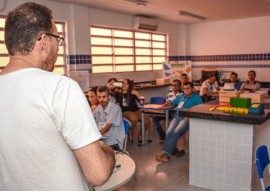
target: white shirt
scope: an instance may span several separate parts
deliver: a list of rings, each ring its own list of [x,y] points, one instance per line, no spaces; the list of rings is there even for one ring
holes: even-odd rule
[[[98,130],[86,99],[82,91],[76,82],[66,77],[41,70],[33,68],[28,68],[2,75],[0,75],[0,109],[1,120],[0,133],[0,190],[7,191],[34,191],[38,190],[51,191],[85,191],[89,189],[77,160],[72,149],[77,149],[89,144],[99,139],[101,135]]]
[[[209,89],[207,90],[211,92],[216,92],[217,90],[215,89],[219,87],[217,81],[214,82],[214,84],[210,84],[208,79],[204,81],[201,86],[199,95],[201,96],[205,93],[203,93],[203,89],[205,88]]]

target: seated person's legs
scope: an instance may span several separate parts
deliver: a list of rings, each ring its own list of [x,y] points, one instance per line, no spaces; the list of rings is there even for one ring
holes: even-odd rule
[[[144,124],[145,130],[149,130],[150,129],[150,125],[151,121],[149,116],[148,115],[144,115]],[[134,112],[139,119],[140,123],[142,120],[142,113],[139,109],[138,111]]]
[[[164,141],[165,140],[165,136],[166,136],[164,131],[160,123],[161,120],[165,120],[165,117],[158,116],[154,116],[152,119],[154,127],[155,127],[160,137],[160,141]]]
[[[166,136],[166,138],[164,146],[163,151],[157,154],[156,156],[156,160],[157,160],[160,162],[166,162],[172,154],[175,147],[177,143],[178,138],[188,131],[189,127],[189,120],[187,119],[182,119],[180,122],[178,119],[174,118],[171,122],[168,130]]]
[[[184,142],[185,138],[185,133],[184,135],[178,138],[176,149],[174,150],[178,151],[173,154],[177,157],[180,157],[184,155],[185,153],[185,143],[184,145],[185,141]]]
[[[131,127],[132,137],[133,140],[137,140],[138,137],[140,132],[141,127],[136,124],[139,122],[139,118],[137,116],[134,112],[126,111],[128,112],[123,112],[123,116],[128,119],[131,123]]]

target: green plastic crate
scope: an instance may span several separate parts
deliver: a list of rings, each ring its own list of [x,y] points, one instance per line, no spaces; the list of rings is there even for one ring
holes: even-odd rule
[[[247,107],[251,106],[251,98],[245,98],[234,97],[230,98],[230,103],[233,107],[240,108],[249,108]]]

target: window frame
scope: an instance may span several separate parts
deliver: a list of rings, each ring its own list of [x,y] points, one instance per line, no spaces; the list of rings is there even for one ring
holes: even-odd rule
[[[164,63],[168,58],[168,35],[160,33],[145,31],[133,30],[118,28],[107,27],[94,25],[90,25],[90,41],[92,61],[92,74],[106,74],[111,73],[134,72],[141,72],[154,71],[158,71],[162,70],[162,62],[154,62],[154,58],[164,57]],[[111,48],[113,53],[109,54],[93,54],[92,48],[97,47]],[[106,29],[112,31],[110,36],[91,34],[91,28]],[[102,38],[111,40],[111,45],[92,44],[92,38]],[[97,64],[93,63],[94,58],[101,58],[103,57],[112,57],[112,63],[108,64],[106,63],[102,64]],[[133,54],[119,54],[115,55],[115,48],[128,48],[132,49]],[[112,67],[112,71],[104,72],[94,72],[93,69],[96,66],[108,66]],[[122,58],[126,57],[130,57],[133,59],[133,63],[116,63],[115,60],[118,56]],[[123,46],[115,45],[115,40],[132,40],[132,45],[128,46]],[[124,37],[114,36],[114,31],[132,32],[132,37]],[[116,71],[117,66],[131,66],[133,70],[120,71]],[[136,38],[135,35],[137,33],[149,34],[150,38],[149,39],[141,38]],[[136,41],[149,42],[149,47],[141,46],[136,46]],[[159,42],[164,43],[164,48],[157,48],[153,47],[153,42]],[[159,35],[164,36],[164,40],[153,40],[153,35]],[[137,58],[149,58],[151,62],[137,62]],[[137,54],[138,49],[144,50],[149,50],[150,54]],[[154,50],[163,50],[165,54],[163,55],[154,55]],[[142,70],[138,70],[137,67],[150,66],[151,69]],[[160,69],[154,69],[155,65],[159,65]]]

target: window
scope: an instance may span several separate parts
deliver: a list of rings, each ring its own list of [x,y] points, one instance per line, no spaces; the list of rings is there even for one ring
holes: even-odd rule
[[[5,16],[0,16],[0,72],[9,62],[9,57],[8,52],[5,45],[4,38]],[[66,43],[63,43],[63,45],[59,47],[58,57],[56,62],[54,71],[52,72],[57,73],[63,75],[67,74],[66,73],[66,54],[65,49]],[[55,21],[58,32],[61,36],[65,37],[66,33],[65,32],[65,23],[63,22],[59,22]]]
[[[166,61],[167,55],[167,35],[163,34],[158,34],[147,32],[141,32],[129,30],[109,28],[105,27],[92,26],[90,29],[91,46],[92,62],[92,73],[111,73],[124,72],[139,71],[143,71],[162,70],[162,62]]]

